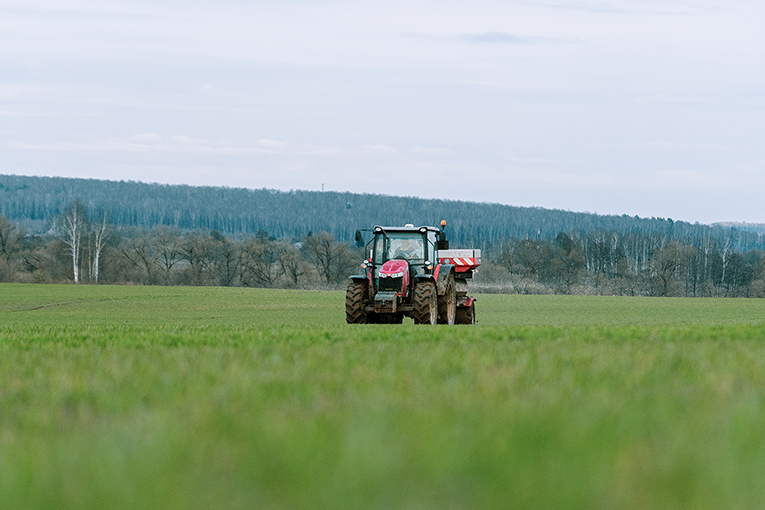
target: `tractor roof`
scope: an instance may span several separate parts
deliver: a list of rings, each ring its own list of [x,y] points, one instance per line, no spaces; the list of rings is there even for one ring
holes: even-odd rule
[[[428,231],[435,232],[440,232],[439,228],[431,226],[420,226],[416,227],[412,226],[406,226],[402,227],[398,226],[394,227],[390,226],[378,226],[373,227],[375,232],[381,231],[388,232],[415,233]]]

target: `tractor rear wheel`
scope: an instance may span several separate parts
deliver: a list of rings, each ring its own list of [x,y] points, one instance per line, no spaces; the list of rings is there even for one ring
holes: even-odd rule
[[[453,325],[455,322],[455,317],[457,309],[456,304],[456,289],[454,275],[450,274],[447,281],[445,293],[438,298],[438,324],[442,324]]]
[[[475,301],[468,307],[463,307],[457,308],[456,317],[455,324],[467,324],[471,325],[475,324]]]
[[[413,309],[412,314],[415,324],[436,324],[437,320],[437,295],[436,288],[433,282],[429,281],[420,281],[415,284],[413,295]]]
[[[355,282],[348,283],[346,294],[346,319],[348,324],[354,324],[367,323],[367,315],[364,309],[364,299],[366,292],[367,286],[361,283]]]

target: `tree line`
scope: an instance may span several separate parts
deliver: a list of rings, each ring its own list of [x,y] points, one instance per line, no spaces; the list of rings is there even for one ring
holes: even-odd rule
[[[157,225],[151,228],[111,225],[104,212],[93,218],[80,201],[75,201],[53,222],[49,231],[43,234],[31,234],[20,224],[0,214],[0,282],[37,282],[108,283],[158,285],[203,285],[302,288],[332,288],[340,286],[360,262],[363,255],[357,247],[337,241],[330,232],[309,233],[302,239],[275,239],[262,230],[253,236],[226,237],[218,231],[196,230],[183,231],[175,227]]]
[[[205,229],[184,230],[174,226],[156,225],[149,227],[114,225],[105,209],[92,213],[78,200],[69,204],[44,233],[30,233],[23,225],[0,214],[0,281],[145,284],[150,285],[208,285],[295,288],[342,288],[350,274],[355,274],[365,254],[361,248],[336,238],[333,233],[325,231],[310,232],[300,237],[274,237],[264,230],[232,236]],[[484,248],[483,263],[473,284],[476,292],[540,293],[707,297],[765,297],[765,250],[738,250],[735,230],[721,241],[710,232],[706,237],[679,237],[660,232],[645,233],[598,230],[575,230],[545,239],[506,237]],[[474,247],[452,241],[452,247]]]
[[[100,216],[105,210],[112,224],[148,228],[163,225],[185,231],[198,230],[217,231],[228,237],[254,236],[263,230],[278,239],[302,239],[310,232],[331,232],[338,241],[351,242],[355,229],[377,225],[436,224],[443,219],[448,222],[452,242],[487,250],[507,239],[550,240],[562,232],[617,232],[621,235],[663,235],[696,245],[711,237],[723,246],[730,241],[732,248],[744,252],[754,249],[765,250],[765,236],[754,232],[673,220],[669,218],[641,218],[625,215],[603,215],[498,204],[335,192],[301,191],[151,184],[126,181],[0,175],[0,214],[22,223],[30,233],[44,233],[72,202],[79,199],[90,217]]]
[[[507,239],[489,250],[488,264],[484,266],[480,286],[486,292],[586,294],[646,296],[713,297],[765,297],[765,251],[759,250],[740,251],[735,249],[732,237],[722,244],[710,235],[699,240],[691,238],[676,238],[660,233],[644,234],[597,231],[586,233],[560,233],[551,240]]]

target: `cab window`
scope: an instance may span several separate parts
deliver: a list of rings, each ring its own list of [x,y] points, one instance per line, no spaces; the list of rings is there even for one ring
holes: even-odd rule
[[[424,260],[424,247],[422,234],[388,234],[388,240],[387,259],[404,259],[412,261],[419,261]]]

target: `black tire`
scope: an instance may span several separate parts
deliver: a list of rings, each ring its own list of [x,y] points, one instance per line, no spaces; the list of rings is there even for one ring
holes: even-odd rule
[[[433,282],[429,281],[420,281],[415,284],[413,295],[413,309],[412,314],[415,324],[436,324],[437,320],[437,295],[436,288]]]
[[[454,325],[457,307],[456,306],[456,289],[454,275],[450,274],[447,281],[446,289],[444,295],[438,297],[438,324]]]
[[[366,292],[367,286],[361,283],[355,282],[348,283],[346,294],[346,321],[350,324],[358,324],[367,323],[367,315],[364,309],[364,299]]]
[[[475,324],[475,302],[473,302],[470,307],[463,307],[457,308],[455,322],[457,324],[466,324],[471,325]]]

